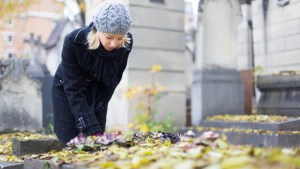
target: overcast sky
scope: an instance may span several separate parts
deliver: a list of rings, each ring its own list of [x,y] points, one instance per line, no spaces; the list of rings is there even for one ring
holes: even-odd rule
[[[194,15],[196,15],[197,11],[198,4],[199,0],[184,0],[190,2],[194,5],[193,6]]]

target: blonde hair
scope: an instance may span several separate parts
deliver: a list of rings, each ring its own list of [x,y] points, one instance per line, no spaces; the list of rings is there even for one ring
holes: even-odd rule
[[[93,50],[98,48],[99,47],[101,42],[100,43],[100,39],[98,33],[99,33],[96,29],[92,29],[88,34],[87,38],[88,42],[88,46],[89,44],[88,49],[89,49]],[[125,48],[127,43],[130,43],[130,38],[126,35],[124,38],[123,43],[118,47],[121,48],[121,47]]]

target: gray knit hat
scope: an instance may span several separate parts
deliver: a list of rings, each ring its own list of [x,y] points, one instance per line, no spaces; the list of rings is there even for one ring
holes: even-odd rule
[[[130,15],[128,11],[124,6],[124,5],[117,3],[105,3],[100,9],[93,18],[93,22],[94,26],[97,30],[97,31],[102,32],[116,34],[125,34],[129,31],[131,24],[131,19]]]

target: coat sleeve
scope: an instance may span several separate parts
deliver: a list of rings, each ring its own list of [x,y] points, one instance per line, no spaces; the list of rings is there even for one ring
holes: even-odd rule
[[[82,71],[78,63],[76,55],[74,52],[74,44],[70,35],[65,38],[63,47],[62,56],[62,72],[64,84],[64,90],[68,98],[72,113],[77,121],[77,128],[83,132],[88,135],[98,132],[104,132],[99,123],[95,115],[94,109],[87,103],[85,90],[86,84]]]

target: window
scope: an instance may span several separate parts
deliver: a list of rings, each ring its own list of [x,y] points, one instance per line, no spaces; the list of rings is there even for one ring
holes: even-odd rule
[[[14,51],[10,49],[10,50],[5,51],[5,54],[4,55],[6,59],[11,58],[13,58],[15,56],[13,52]]]
[[[13,41],[13,36],[12,35],[8,35],[7,41],[10,43]]]
[[[12,28],[13,27],[13,23],[12,19],[8,19],[7,24],[9,28]]]
[[[26,32],[22,32],[21,35],[22,41],[25,41],[27,38]]]
[[[10,32],[8,35],[7,33],[6,39],[8,44],[11,45],[13,44],[13,36]]]
[[[12,58],[13,56],[13,54],[12,53],[8,53],[8,58]]]
[[[13,44],[14,38],[14,33],[12,32],[3,32],[3,36],[2,36],[5,43],[6,41],[6,44],[11,45]]]
[[[164,0],[150,0],[150,2],[159,3],[163,3],[161,4],[165,3]]]

